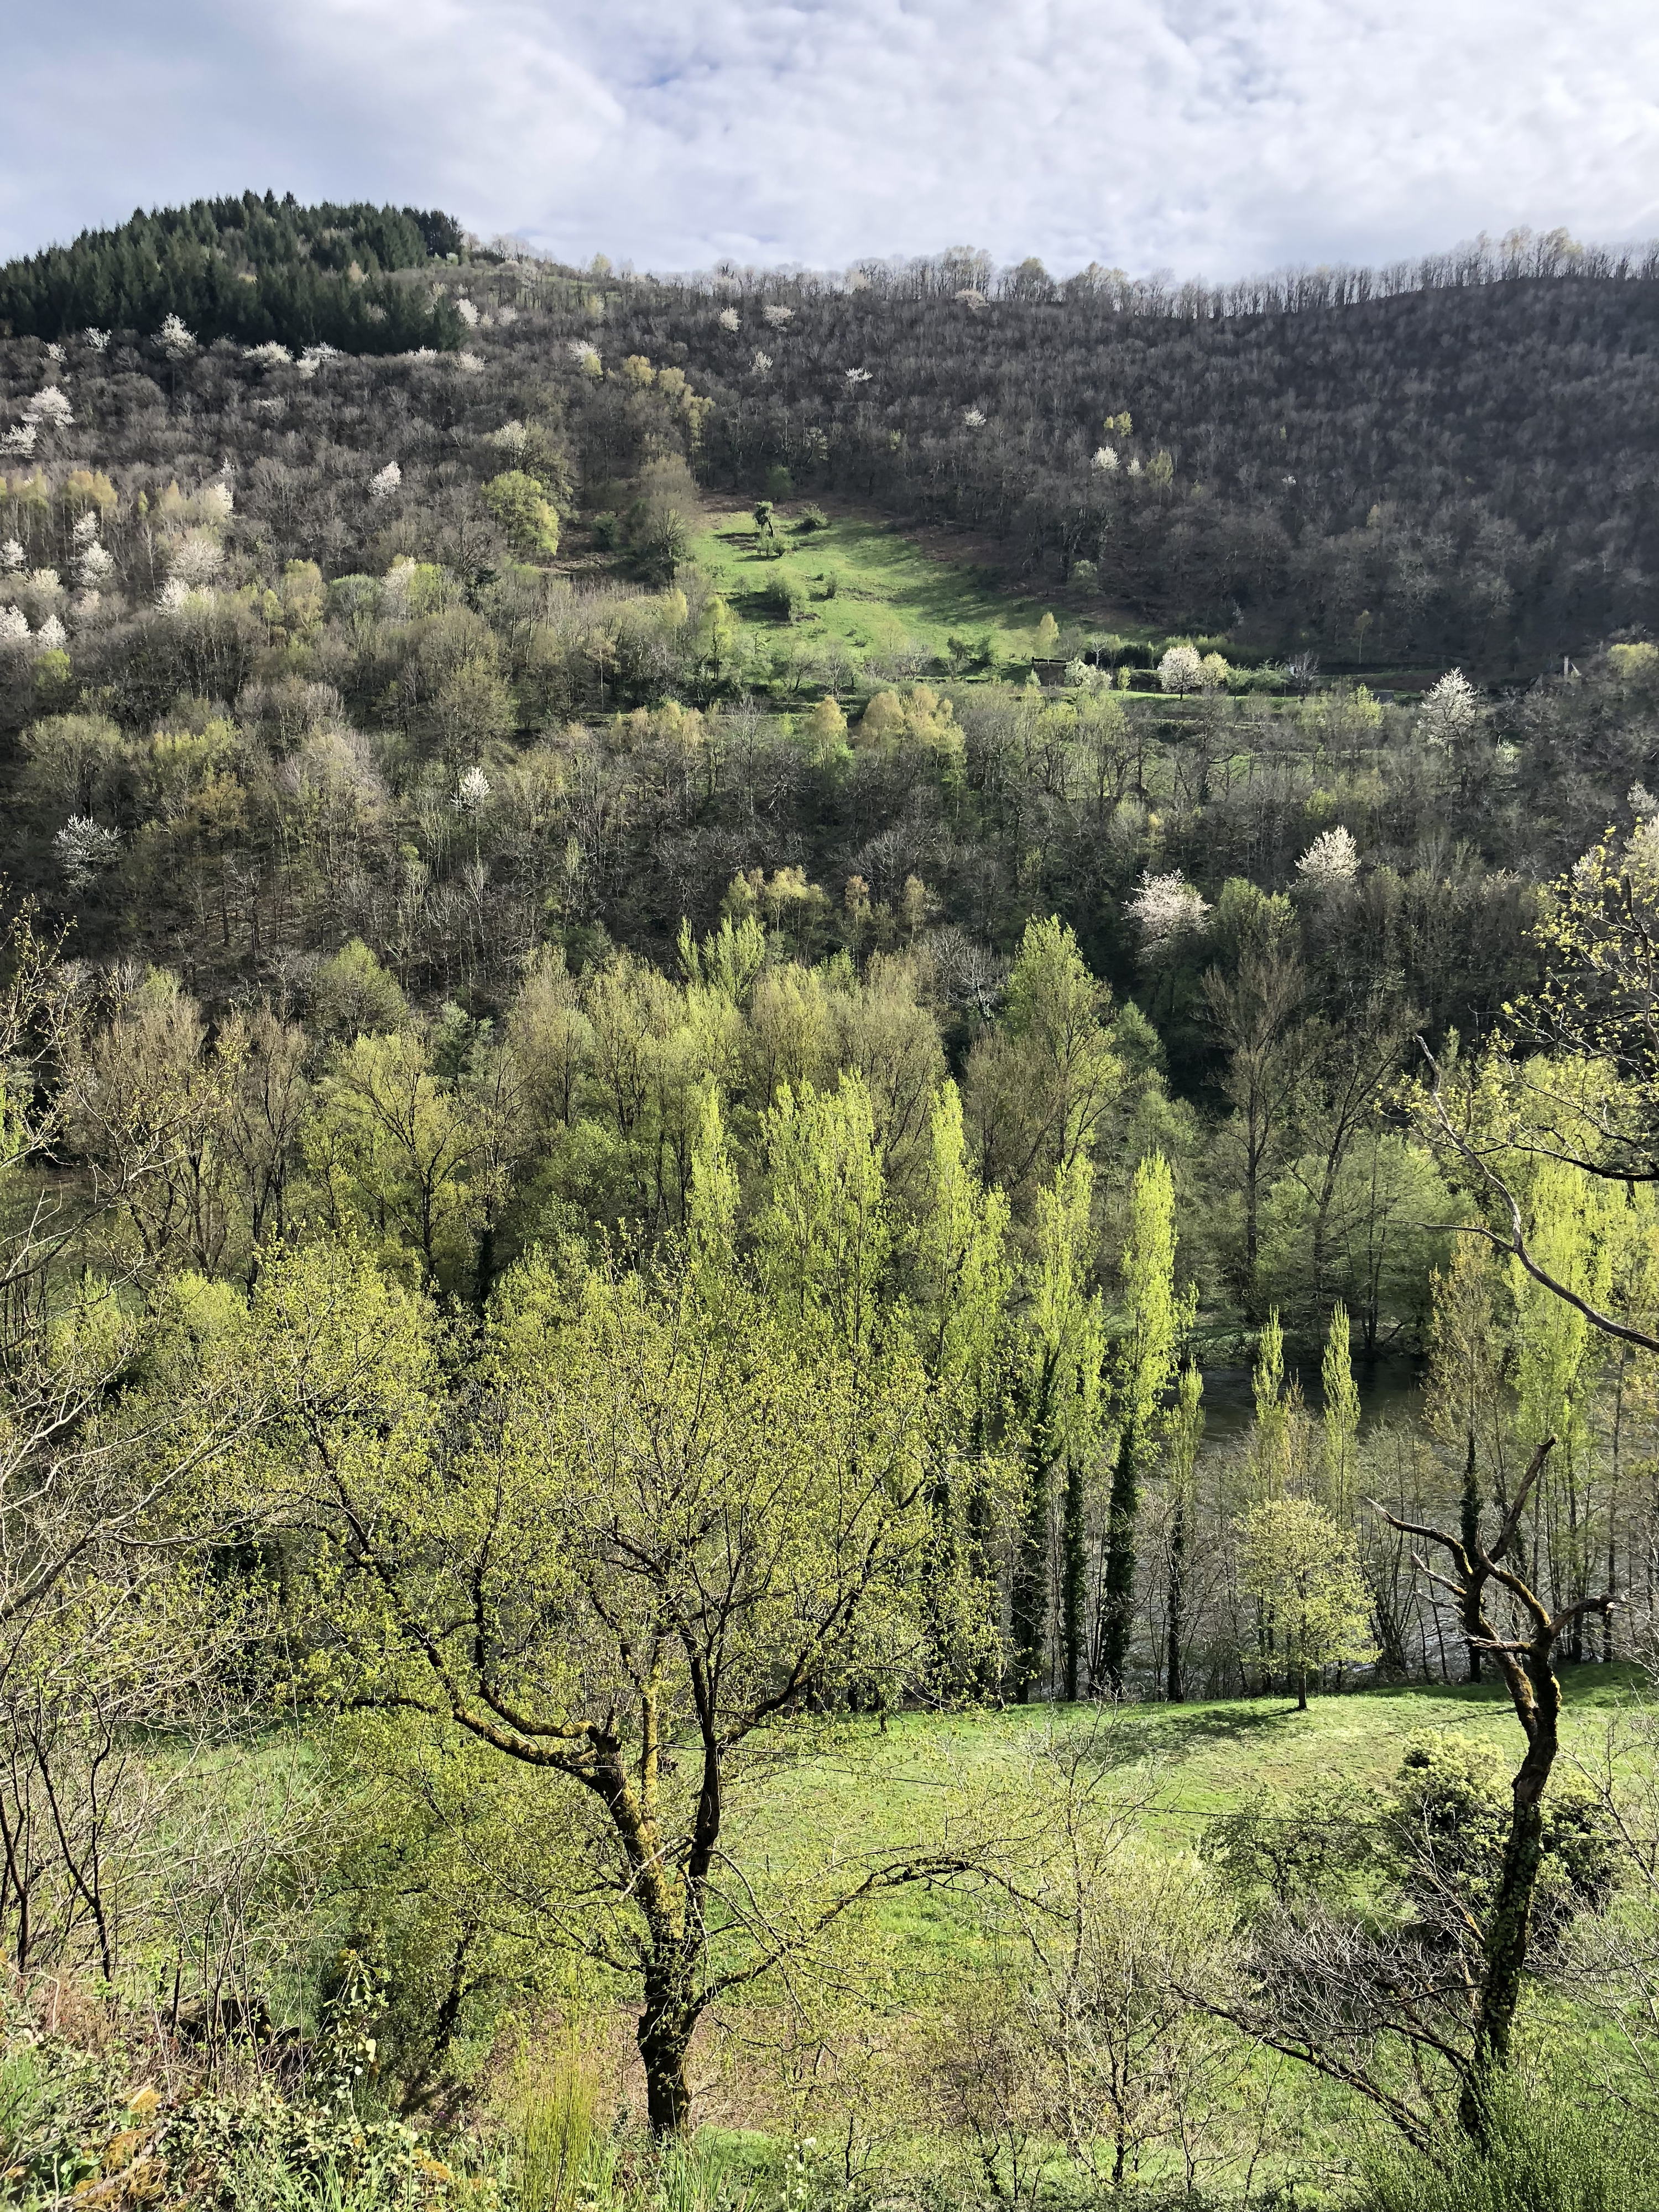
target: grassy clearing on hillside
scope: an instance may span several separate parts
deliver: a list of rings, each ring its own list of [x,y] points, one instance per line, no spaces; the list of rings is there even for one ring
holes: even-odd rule
[[[956,1785],[1016,1788],[1021,1767],[1048,1748],[1089,1740],[1089,1755],[1107,1769],[1146,1848],[1179,1854],[1195,1849],[1209,1820],[1245,1802],[1262,1787],[1285,1793],[1334,1781],[1382,1789],[1395,1780],[1412,1737],[1441,1731],[1490,1746],[1508,1770],[1519,1762],[1523,1745],[1506,1692],[1498,1685],[1402,1685],[1315,1698],[1305,1714],[1279,1697],[1109,1710],[1089,1705],[1047,1705],[948,1718],[909,1715],[848,1735],[845,1753],[815,1758],[772,1787],[764,1816],[748,1835],[763,1851],[789,1855],[792,1838],[811,1837],[816,1849],[835,1838],[848,1855],[914,1845],[934,1831],[940,1805]],[[877,1908],[889,1936],[919,1962],[974,1942],[972,1912],[952,1895],[910,1888],[885,1895]],[[1563,1766],[1576,1750],[1591,1759],[1607,1720],[1642,1678],[1630,1666],[1584,1666],[1564,1671]]]
[[[763,653],[792,647],[811,653],[837,646],[852,660],[868,655],[878,661],[907,654],[945,658],[950,638],[993,641],[998,659],[1007,665],[1030,665],[1046,605],[1006,593],[984,568],[933,558],[888,522],[855,518],[839,518],[809,533],[799,532],[796,508],[777,511],[779,558],[765,546],[748,512],[712,516],[691,544],[691,558],[715,580],[748,634],[744,641]],[[806,597],[799,618],[792,622],[768,608],[763,594],[781,575],[793,579]]]

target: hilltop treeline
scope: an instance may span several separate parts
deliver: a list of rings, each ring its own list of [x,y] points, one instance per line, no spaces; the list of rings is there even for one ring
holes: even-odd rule
[[[83,233],[69,246],[54,246],[0,269],[0,331],[56,342],[87,327],[117,332],[153,331],[173,314],[205,343],[225,337],[248,345],[275,342],[294,348],[324,343],[355,352],[378,354],[456,343],[461,327],[441,298],[392,277],[457,252],[463,234],[444,213],[360,204],[301,207],[293,197],[248,192],[238,198],[198,200],[183,208],[137,212],[119,228]]]
[[[717,400],[708,463],[718,481],[744,486],[779,464],[801,484],[870,495],[898,510],[994,536],[1025,575],[1068,581],[1153,621],[1231,632],[1278,651],[1311,644],[1337,664],[1459,657],[1506,676],[1652,614],[1659,296],[1650,258],[1582,273],[1578,261],[1533,259],[1409,288],[1358,276],[1193,296],[1091,272],[1061,283],[1030,263],[997,285],[969,259],[831,289],[808,280],[735,276],[700,286],[614,285],[604,295],[617,349],[693,363]]]

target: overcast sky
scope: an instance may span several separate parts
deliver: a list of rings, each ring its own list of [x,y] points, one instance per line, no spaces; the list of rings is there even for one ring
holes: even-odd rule
[[[0,124],[0,254],[24,252],[150,205],[252,187],[446,207],[478,233],[514,232],[568,259],[601,252],[642,268],[704,268],[720,258],[842,268],[858,258],[984,245],[1001,261],[1036,252],[1058,272],[1098,262],[1216,279],[1300,261],[1381,261],[1525,224],[1613,243],[1659,234],[1659,8],[1644,0],[6,0]]]

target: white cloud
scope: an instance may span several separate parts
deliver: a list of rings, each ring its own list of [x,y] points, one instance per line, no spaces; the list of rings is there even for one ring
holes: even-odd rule
[[[1295,259],[1389,259],[1522,222],[1617,240],[1659,230],[1658,16],[1633,0],[290,0],[283,10],[225,9],[212,0],[177,0],[131,15],[92,0],[86,34],[66,42],[46,21],[14,21],[3,105],[8,252],[157,200],[268,182],[308,198],[368,196],[447,205],[478,231],[517,230],[566,257],[602,251],[650,267],[703,266],[720,256],[840,266],[860,256],[982,243],[1001,259],[1036,252],[1058,270],[1094,260],[1218,277]]]

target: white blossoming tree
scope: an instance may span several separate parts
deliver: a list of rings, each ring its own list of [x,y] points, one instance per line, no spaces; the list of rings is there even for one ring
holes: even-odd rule
[[[481,811],[491,795],[491,786],[486,775],[481,768],[474,766],[467,769],[460,775],[453,804],[456,811],[466,816],[476,816]]]
[[[9,538],[0,544],[0,571],[15,574],[23,568],[26,556],[22,544],[15,538]]]
[[[1297,873],[1305,885],[1314,891],[1340,890],[1354,881],[1359,870],[1359,854],[1354,838],[1345,826],[1338,825],[1320,834],[1297,862]]]
[[[454,303],[457,313],[465,325],[470,329],[477,327],[480,320],[480,313],[477,306],[468,298],[464,295],[457,298]]]
[[[754,374],[764,376],[773,366],[773,357],[763,350],[757,349],[754,353],[752,365]]]
[[[1165,693],[1182,695],[1196,692],[1205,688],[1204,658],[1190,645],[1175,645],[1165,651],[1159,663],[1158,672],[1160,686]]]
[[[75,420],[70,402],[59,386],[49,383],[30,397],[23,410],[25,422],[55,430],[70,427]]]
[[[729,333],[736,333],[740,327],[741,319],[736,307],[728,306],[720,312],[717,319],[719,327]]]
[[[764,320],[773,330],[782,330],[793,319],[793,309],[781,303],[769,303],[763,309]]]
[[[174,541],[167,550],[168,580],[180,581],[189,591],[211,585],[222,568],[224,555],[218,539],[209,528],[193,528]]]
[[[1157,875],[1150,869],[1144,872],[1139,886],[1127,902],[1126,910],[1140,939],[1143,952],[1152,955],[1206,929],[1210,909],[1207,901],[1176,872]]]
[[[368,488],[370,498],[378,501],[395,496],[401,486],[401,471],[398,464],[392,459],[371,478]]]
[[[1449,749],[1474,732],[1479,715],[1479,696],[1459,669],[1443,677],[1425,696],[1419,715],[1419,730],[1427,742],[1441,748]]]
[[[1091,463],[1092,468],[1103,473],[1110,474],[1117,472],[1120,464],[1116,450],[1110,446],[1103,444],[1094,453]]]
[[[77,580],[83,590],[94,591],[101,587],[113,574],[115,563],[108,551],[94,538],[86,545],[80,556],[77,567]]]
[[[9,427],[0,437],[0,449],[24,455],[33,454],[38,435],[37,426],[31,421]]]
[[[264,368],[277,368],[293,366],[293,356],[289,349],[274,339],[246,349],[246,358],[250,362]]]
[[[77,891],[85,890],[120,857],[121,842],[119,833],[99,824],[90,817],[72,816],[54,837],[54,848],[69,889]]]
[[[67,633],[62,621],[57,614],[50,613],[35,634],[34,641],[41,652],[62,651],[67,643]]]
[[[164,319],[158,333],[158,342],[168,358],[175,362],[186,357],[195,349],[197,340],[176,313],[170,313]]]
[[[30,633],[27,618],[22,611],[14,605],[0,605],[0,647],[9,648],[26,647],[29,641]]]

